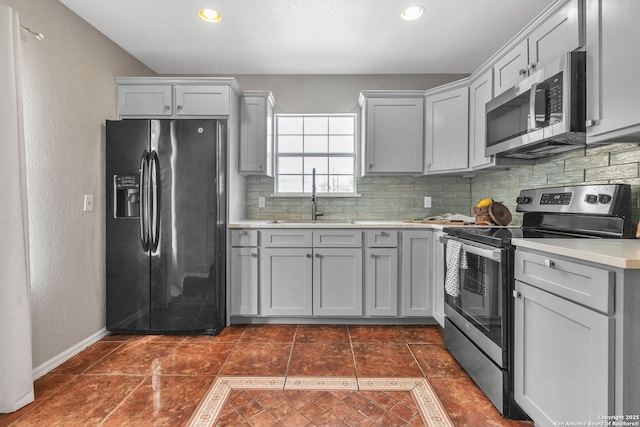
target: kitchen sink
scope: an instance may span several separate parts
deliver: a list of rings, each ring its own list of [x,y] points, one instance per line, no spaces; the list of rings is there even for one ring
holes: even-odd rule
[[[321,219],[313,221],[314,220],[291,220],[283,219],[285,220],[275,219],[277,220],[270,221],[269,224],[337,224],[335,225],[344,224],[357,224],[357,222],[351,220],[329,219]]]

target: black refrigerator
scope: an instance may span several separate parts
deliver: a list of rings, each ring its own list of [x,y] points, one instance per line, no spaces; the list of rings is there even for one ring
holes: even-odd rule
[[[215,335],[225,326],[226,184],[226,122],[219,120],[132,120],[106,121],[106,329],[113,333],[198,333]]]

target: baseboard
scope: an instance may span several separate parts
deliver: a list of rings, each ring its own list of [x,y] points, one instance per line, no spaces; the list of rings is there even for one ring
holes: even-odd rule
[[[46,374],[83,350],[102,339],[107,333],[106,328],[102,329],[62,352],[33,369],[33,376],[34,380]]]

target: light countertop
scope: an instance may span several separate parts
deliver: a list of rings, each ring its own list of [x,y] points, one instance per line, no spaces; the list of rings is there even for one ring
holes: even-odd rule
[[[606,265],[628,269],[640,269],[640,239],[550,239],[546,238],[542,239],[531,239],[512,239],[512,244],[518,247],[532,249]]]
[[[314,222],[305,222],[291,221],[275,222],[268,220],[244,220],[231,223],[227,226],[232,229],[237,228],[287,228],[336,229],[346,229],[387,228],[410,229],[434,229],[441,230],[445,227],[464,226],[460,223],[440,224],[412,222],[405,222],[398,220],[356,220],[351,222],[331,221],[333,220]],[[469,227],[474,225],[465,225]]]

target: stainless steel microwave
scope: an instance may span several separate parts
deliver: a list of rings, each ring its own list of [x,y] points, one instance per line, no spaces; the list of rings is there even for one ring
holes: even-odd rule
[[[486,140],[485,155],[529,159],[540,158],[583,147],[586,143],[585,121],[586,117],[586,52],[570,52],[526,78],[518,84],[487,103],[486,108]]]

